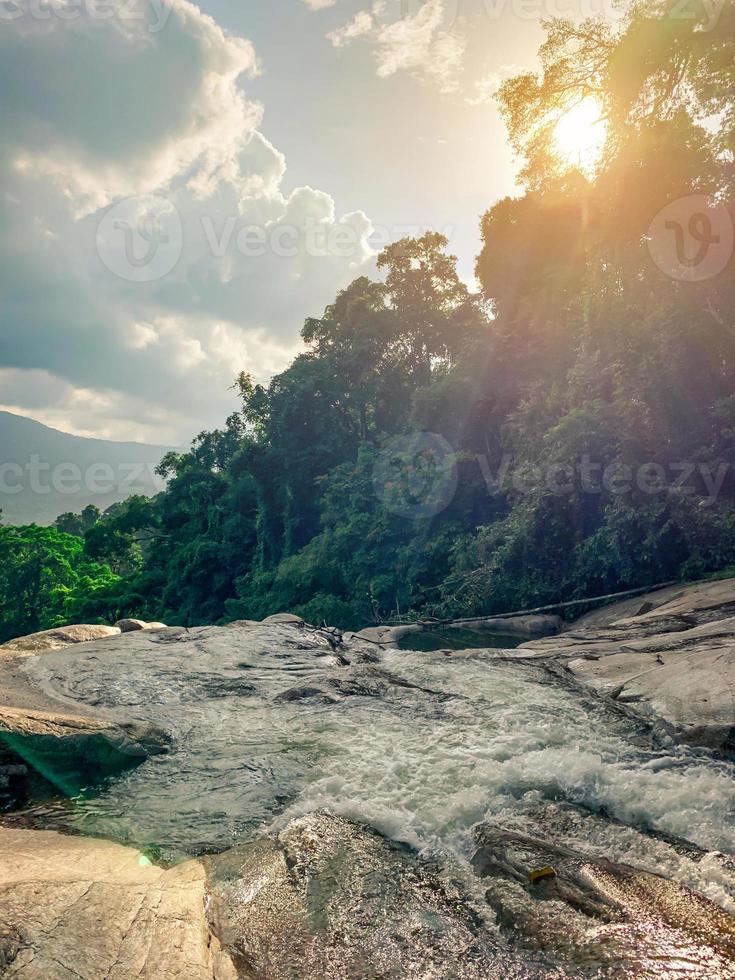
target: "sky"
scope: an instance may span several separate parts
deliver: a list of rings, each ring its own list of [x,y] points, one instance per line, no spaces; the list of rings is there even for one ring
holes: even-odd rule
[[[197,6],[187,0],[0,0],[0,407],[75,434],[183,446],[199,431],[218,426],[237,405],[231,384],[241,370],[263,382],[291,362],[305,317],[319,315],[338,292],[359,275],[376,275],[375,255],[388,242],[432,228],[446,233],[463,277],[473,286],[480,216],[495,200],[516,192],[516,166],[493,95],[502,79],[534,66],[551,0],[208,0]]]

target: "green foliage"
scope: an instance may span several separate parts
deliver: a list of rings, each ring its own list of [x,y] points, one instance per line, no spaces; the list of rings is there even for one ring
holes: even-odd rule
[[[61,515],[54,521],[54,527],[61,532],[74,535],[80,537],[84,537],[85,533],[97,523],[101,516],[100,510],[95,505],[91,504],[82,510],[80,514],[68,512]]]
[[[3,613],[0,628],[0,642],[29,633],[76,621],[80,602],[114,585],[116,579],[108,566],[91,560],[85,555],[83,543],[79,537],[63,533],[54,528],[31,526],[25,527],[0,526],[0,607]]]

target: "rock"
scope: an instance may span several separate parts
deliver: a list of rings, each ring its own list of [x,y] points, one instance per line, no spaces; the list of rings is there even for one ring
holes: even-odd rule
[[[200,863],[192,861],[166,871],[152,865],[140,852],[111,843],[78,837],[65,837],[51,832],[0,829],[0,967],[3,977],[30,980],[68,980],[83,977],[87,980],[175,980],[237,980],[234,965],[208,928],[205,916],[205,873]]]
[[[114,625],[123,633],[127,633],[148,630],[155,630],[168,628],[165,624],[157,622],[147,622],[135,619],[122,619]]]
[[[511,655],[559,663],[579,682],[623,704],[648,720],[659,720],[690,744],[731,752],[735,749],[735,615],[735,579],[669,588],[588,614],[559,636],[525,643]]]
[[[276,703],[282,703],[308,701],[320,701],[324,703],[336,703],[337,699],[329,695],[321,689],[309,687],[298,687],[289,689],[277,695],[274,699]]]
[[[302,627],[306,624],[302,618],[292,614],[287,613],[271,615],[262,621],[264,624],[273,625],[290,625],[300,627]]]
[[[622,619],[641,616],[654,619],[668,616],[689,615],[695,618],[694,625],[735,616],[735,578],[717,581],[707,581],[686,585],[676,585],[657,590],[645,595],[615,603],[593,611],[579,618],[572,626],[574,630],[591,627],[607,626]]]
[[[115,626],[123,633],[135,632],[145,630],[147,626],[147,622],[137,619],[123,619],[116,622]]]
[[[149,756],[166,752],[167,740],[163,732],[143,722],[119,725],[96,718],[5,707],[0,707],[0,743],[25,762],[66,796],[74,796],[82,789],[98,783],[111,775],[139,765]]]
[[[375,832],[333,815],[316,814],[293,821],[277,838],[265,839],[204,860],[212,900],[208,905],[211,927],[224,949],[230,950],[242,975],[260,980],[339,980],[399,977],[413,978],[450,977],[460,980],[510,980],[523,975],[505,948],[480,933],[476,916],[451,885],[441,881],[408,850],[387,841]]]
[[[395,647],[404,636],[422,632],[424,627],[419,624],[409,624],[397,626],[384,626],[370,627],[350,635],[351,639],[371,643],[385,647]]]
[[[448,624],[446,628],[455,629],[482,630],[493,631],[501,634],[540,637],[558,634],[564,624],[560,616],[552,615],[523,615],[525,616],[492,617],[464,620]]]
[[[31,655],[37,653],[64,649],[75,644],[88,642],[119,635],[121,631],[118,627],[114,627],[95,625],[70,625],[49,630],[14,639],[0,646],[0,655],[9,654]]]
[[[560,956],[565,963],[584,963],[587,970],[584,975],[649,978],[684,975],[700,979],[735,977],[735,920],[719,907],[685,887],[667,879],[558,844],[484,824],[475,831],[478,847],[471,864],[487,886],[486,899],[495,910],[500,926],[517,940]],[[528,875],[541,866],[555,871],[531,882]]]

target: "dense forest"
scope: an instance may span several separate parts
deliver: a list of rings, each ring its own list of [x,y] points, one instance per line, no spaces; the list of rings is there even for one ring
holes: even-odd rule
[[[0,526],[1,639],[66,621],[112,621],[126,614],[188,626],[293,611],[310,621],[355,627],[400,616],[455,616],[506,611],[674,579],[697,577],[735,562],[735,262],[700,268],[706,251],[729,246],[705,214],[692,214],[689,229],[703,248],[702,256],[680,258],[685,275],[662,262],[656,219],[669,204],[705,199],[711,213],[735,214],[735,4],[725,3],[715,23],[704,6],[665,2],[633,5],[624,23],[550,21],[539,72],[506,80],[498,95],[512,145],[523,160],[524,196],[501,200],[482,217],[483,246],[476,264],[480,293],[468,291],[440,234],[396,242],[379,255],[379,280],[357,279],[302,330],[304,351],[265,388],[243,373],[236,381],[242,407],[219,430],[200,434],[186,454],[168,454],[161,467],[168,489],[153,499],[134,498],[104,513],[64,514],[52,528]],[[606,146],[593,171],[563,158],[553,139],[559,115],[592,98],[606,124]],[[661,225],[673,240],[688,230],[684,219]]]

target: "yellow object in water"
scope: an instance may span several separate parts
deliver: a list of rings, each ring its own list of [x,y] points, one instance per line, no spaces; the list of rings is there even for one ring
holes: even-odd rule
[[[556,877],[556,871],[551,867],[546,867],[530,872],[528,876],[530,882],[534,884],[542,880],[549,878]]]

